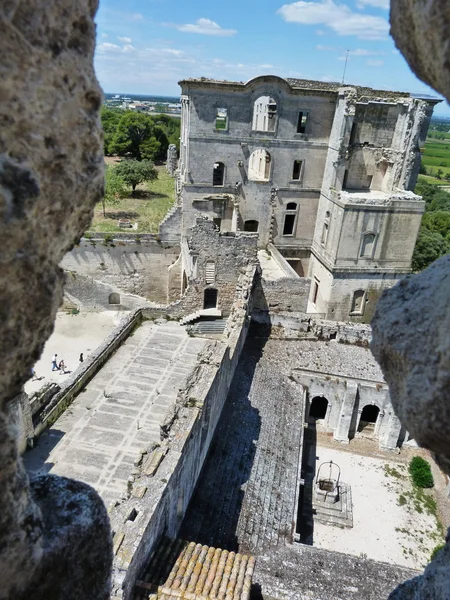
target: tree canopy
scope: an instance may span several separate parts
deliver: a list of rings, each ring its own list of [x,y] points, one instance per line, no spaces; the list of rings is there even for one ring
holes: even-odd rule
[[[132,187],[133,194],[137,185],[146,181],[151,181],[158,178],[158,173],[153,163],[149,160],[143,159],[145,160],[140,161],[133,159],[124,159],[119,163],[115,169],[116,173],[122,178],[124,182]]]
[[[103,107],[102,112],[102,121],[104,132],[104,147],[106,155],[114,154],[139,160],[165,160],[169,143],[175,143],[179,149],[180,120],[169,115],[153,115],[129,110],[115,109]]]

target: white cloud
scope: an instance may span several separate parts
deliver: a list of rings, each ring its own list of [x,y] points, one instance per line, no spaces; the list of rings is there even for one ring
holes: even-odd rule
[[[144,19],[144,16],[140,13],[133,13],[132,15],[131,13],[130,19],[136,21],[140,21]]]
[[[389,8],[390,0],[358,0],[356,5],[360,8],[365,8],[363,7],[368,6],[389,10]]]
[[[376,60],[368,60],[366,63],[368,66],[379,67],[383,66],[384,62],[383,60],[379,60],[375,59]]]
[[[214,36],[231,36],[236,34],[238,30],[232,29],[224,29],[220,27],[217,23],[209,19],[204,18],[200,18],[193,24],[188,24],[174,25],[178,30],[183,32]]]
[[[111,52],[119,52],[121,51],[121,47],[115,44],[114,44],[107,42],[103,42],[97,46],[97,51],[102,53]]]
[[[387,37],[389,30],[389,25],[386,19],[380,17],[352,11],[347,4],[338,3],[333,0],[325,0],[309,1],[302,0],[289,4],[285,4],[277,11],[286,22],[297,23],[307,25],[325,25],[339,35],[344,36],[355,36],[362,39],[383,39]]]
[[[127,53],[131,53],[136,51],[136,48],[129,44],[125,44],[122,48],[122,52]]]
[[[274,68],[274,65],[270,64],[261,64],[259,65],[258,66],[258,67],[265,70]]]
[[[382,51],[377,51],[359,48],[352,50],[349,51],[349,55],[356,56],[373,56],[386,55],[386,52]]]
[[[103,38],[107,38],[108,36],[108,34],[106,33],[101,33],[101,37]]]
[[[117,36],[117,39],[125,44],[131,44],[132,40],[131,38],[127,37],[125,37]]]

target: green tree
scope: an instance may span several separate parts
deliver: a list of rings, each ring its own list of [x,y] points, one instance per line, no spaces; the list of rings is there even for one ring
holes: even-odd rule
[[[144,160],[140,161],[133,159],[126,159],[121,161],[115,169],[116,173],[122,178],[124,182],[132,187],[133,195],[137,185],[146,181],[152,181],[158,177],[158,173],[153,163],[149,160]]]
[[[450,232],[450,212],[443,210],[437,210],[439,211],[427,212],[423,215],[421,226],[431,232],[439,233],[445,238]]]
[[[436,178],[440,180],[442,179],[442,174],[443,176],[444,172],[441,168],[439,168],[436,173]]]
[[[101,120],[104,133],[104,152],[107,156],[112,154],[112,144],[113,140],[116,130],[118,124],[123,113],[122,109],[114,108],[109,108],[103,105],[101,113]]]
[[[103,216],[106,217],[106,204],[113,205],[117,205],[120,201],[120,199],[127,196],[126,184],[122,177],[117,172],[117,168],[106,166],[105,171],[105,192],[102,200]]]
[[[439,233],[429,231],[425,228],[421,228],[417,239],[412,258],[412,265],[413,271],[417,272],[422,270],[440,257],[448,253],[449,247],[447,240]]]
[[[120,156],[127,156],[137,160],[148,159],[153,160],[157,157],[160,150],[160,144],[154,135],[154,125],[150,117],[147,115],[130,111],[125,111],[121,117],[117,125],[111,147],[113,151]]]

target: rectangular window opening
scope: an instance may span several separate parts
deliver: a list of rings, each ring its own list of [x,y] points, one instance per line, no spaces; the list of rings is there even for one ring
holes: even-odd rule
[[[293,172],[292,179],[295,180],[300,180],[301,170],[302,165],[302,161],[300,160],[295,160],[294,163],[293,168]]]
[[[307,122],[308,118],[308,113],[303,111],[300,111],[298,116],[297,129],[297,133],[305,133],[306,131]]]
[[[227,130],[228,126],[228,120],[227,109],[225,108],[217,108],[216,111],[216,115],[215,126],[216,130]]]
[[[319,288],[319,282],[318,280],[314,280],[314,284],[312,302],[315,305],[317,300]]]
[[[321,243],[324,244],[326,243],[328,234],[328,224],[326,223],[324,223],[322,232]]]
[[[294,228],[296,216],[295,214],[286,214],[285,217],[283,231],[283,235],[293,235]]]

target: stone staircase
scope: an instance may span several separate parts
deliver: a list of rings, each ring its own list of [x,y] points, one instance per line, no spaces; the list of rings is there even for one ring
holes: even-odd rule
[[[227,319],[215,319],[213,320],[206,320],[197,322],[193,327],[191,331],[192,334],[200,336],[205,335],[222,335],[226,327]]]
[[[214,317],[218,318],[222,317],[222,311],[216,308],[211,308],[209,309],[201,309],[184,317],[180,322],[181,325],[186,325],[198,320],[202,317]]]

